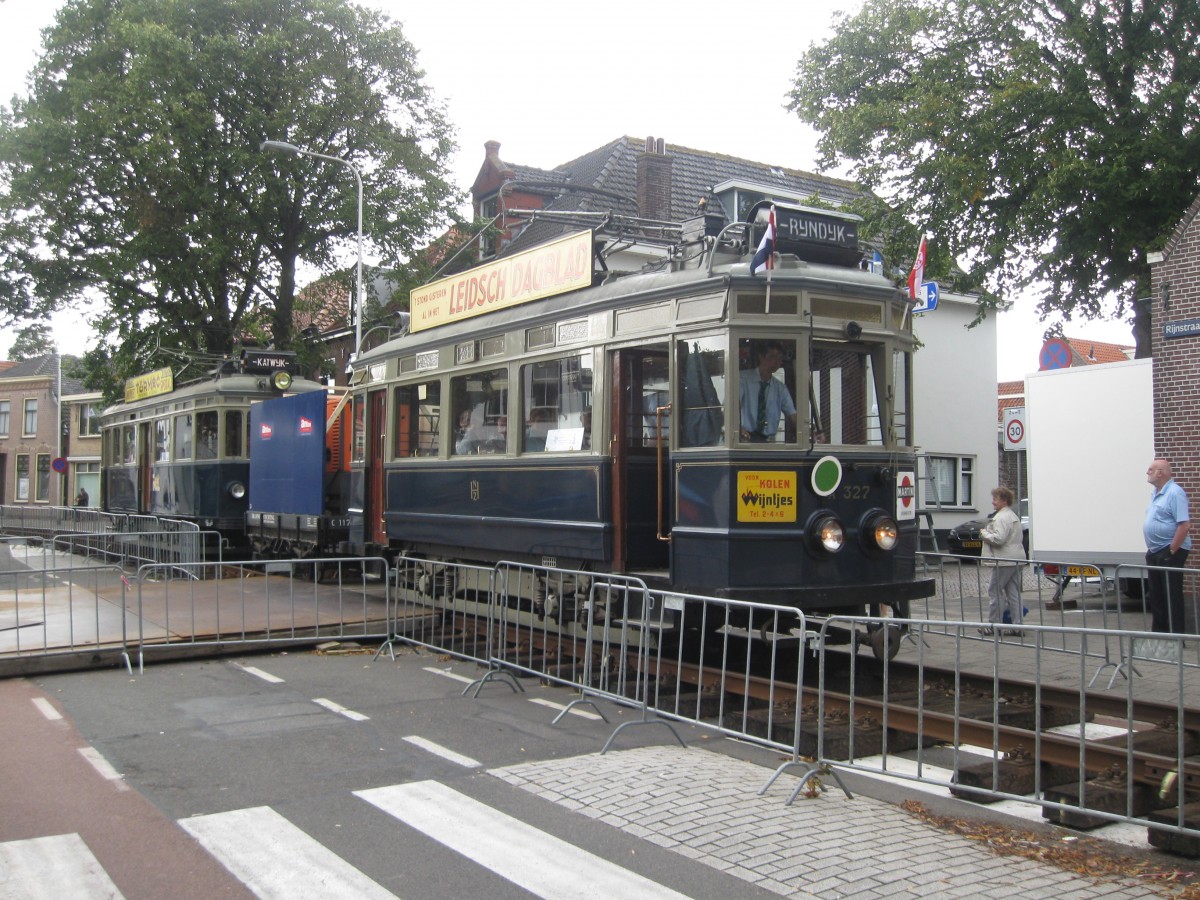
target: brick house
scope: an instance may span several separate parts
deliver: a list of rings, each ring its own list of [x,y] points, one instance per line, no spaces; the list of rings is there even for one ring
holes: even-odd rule
[[[1200,197],[1197,197],[1181,219],[1161,253],[1147,255],[1151,266],[1151,293],[1148,303],[1151,325],[1151,347],[1155,362],[1153,376],[1155,453],[1172,461],[1175,479],[1188,493],[1191,507],[1196,509],[1200,491],[1200,428],[1196,424],[1200,393]],[[1188,568],[1200,568],[1200,552],[1193,550],[1188,563]]]
[[[0,373],[0,505],[25,504],[67,505],[70,499],[71,471],[60,473],[54,470],[53,461],[67,453],[70,435],[62,419],[67,408],[62,395],[83,393],[83,387],[77,380],[61,376],[60,357],[56,354],[48,354],[14,364]]]

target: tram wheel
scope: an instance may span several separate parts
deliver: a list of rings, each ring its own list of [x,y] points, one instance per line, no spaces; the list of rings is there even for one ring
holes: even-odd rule
[[[891,661],[898,653],[903,635],[902,629],[898,626],[888,625],[883,625],[870,632],[869,636],[874,656],[881,661]]]

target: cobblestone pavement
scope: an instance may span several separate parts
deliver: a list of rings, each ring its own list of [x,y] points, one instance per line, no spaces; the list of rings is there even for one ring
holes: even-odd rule
[[[833,783],[816,799],[799,798],[791,807],[784,804],[799,779],[785,773],[764,797],[757,795],[771,773],[759,765],[701,749],[660,746],[491,769],[491,774],[532,793],[786,897],[865,898],[896,896],[983,897],[1127,898],[1163,896],[1152,887],[1129,879],[1091,879],[1041,861],[994,854],[981,842],[937,829],[890,803],[858,795],[849,800]]]

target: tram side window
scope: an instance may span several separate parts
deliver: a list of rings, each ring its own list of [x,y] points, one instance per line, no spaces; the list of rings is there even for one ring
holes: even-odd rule
[[[155,446],[154,455],[155,462],[161,463],[170,462],[170,419],[162,418],[154,421]]]
[[[245,455],[244,449],[246,445],[245,432],[245,413],[241,410],[227,410],[225,417],[225,457],[241,457]]]
[[[190,460],[192,456],[192,417],[188,415],[175,416],[174,428],[175,442],[175,458],[181,460]]]
[[[681,341],[677,347],[678,360],[677,369],[681,382],[679,393],[682,411],[679,421],[678,447],[698,447],[720,445],[724,439],[724,418],[723,399],[725,391],[725,351],[723,338],[706,338],[692,341]]]
[[[424,457],[435,457],[439,454],[440,400],[440,381],[398,387],[395,392],[396,423],[394,453],[395,458]]]
[[[354,397],[352,401],[352,461],[358,463],[366,462],[366,434],[365,417],[366,409],[365,396],[361,394]]]
[[[893,403],[893,442],[902,446],[908,445],[910,441],[908,428],[909,422],[909,392],[911,356],[908,352],[898,350],[893,352],[893,388],[894,392]]]
[[[218,443],[218,413],[214,410],[200,412],[196,414],[197,432],[196,455],[198,459],[215,459],[217,455]]]
[[[505,452],[507,439],[508,374],[504,368],[451,378],[452,412],[454,425],[452,453],[458,455]]]
[[[591,449],[593,371],[591,353],[581,353],[570,356],[524,365],[521,370],[523,422],[522,450],[529,452],[548,451],[581,451]]]
[[[121,431],[121,459],[124,464],[129,465],[135,464],[137,460],[136,447],[136,433],[135,426],[133,424],[122,426]]]
[[[739,440],[750,443],[795,442],[797,438],[796,374],[795,369],[796,341],[761,338],[739,339]]]

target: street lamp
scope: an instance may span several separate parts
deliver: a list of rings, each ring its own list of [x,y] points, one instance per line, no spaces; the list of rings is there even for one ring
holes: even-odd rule
[[[269,151],[292,156],[305,156],[330,161],[346,166],[354,175],[357,187],[358,206],[357,211],[357,238],[358,242],[356,284],[355,317],[355,344],[353,358],[358,356],[361,348],[362,336],[363,296],[362,264],[363,256],[363,185],[360,171],[353,163],[345,159],[308,150],[288,142],[272,140],[265,140],[260,145],[260,151]]]

